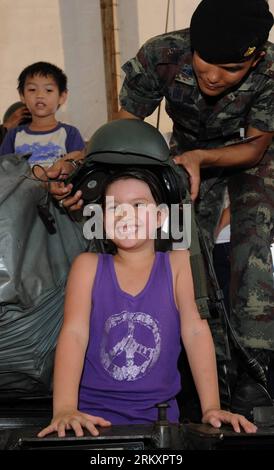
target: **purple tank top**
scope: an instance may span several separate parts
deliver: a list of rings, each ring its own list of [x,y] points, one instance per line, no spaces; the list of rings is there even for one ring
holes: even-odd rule
[[[93,305],[90,324],[90,336],[79,391],[79,410],[111,420],[112,424],[137,424],[155,421],[157,417],[156,404],[164,401],[171,405],[168,409],[168,419],[172,422],[178,422],[179,412],[175,397],[180,389],[180,375],[177,368],[177,361],[181,349],[180,340],[180,326],[179,313],[174,302],[172,276],[168,253],[157,252],[148,282],[139,294],[133,296],[121,290],[116,275],[112,255],[99,255],[98,265],[93,288],[92,299]]]

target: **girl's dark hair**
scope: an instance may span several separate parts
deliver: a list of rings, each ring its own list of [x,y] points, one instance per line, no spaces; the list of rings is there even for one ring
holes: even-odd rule
[[[61,94],[67,90],[67,77],[61,69],[55,65],[47,62],[37,62],[30,65],[25,68],[20,74],[18,78],[18,85],[17,90],[22,96],[24,93],[24,89],[27,78],[32,77],[38,75],[45,77],[49,76],[53,77],[53,78],[57,85],[60,93]]]
[[[146,168],[141,167],[139,168],[136,167],[127,169],[123,167],[116,170],[112,171],[108,178],[106,179],[102,195],[102,205],[104,206],[105,201],[105,197],[108,187],[114,182],[121,179],[128,179],[133,178],[145,182],[149,187],[157,205],[164,203],[168,203],[166,195],[163,186],[156,173]]]

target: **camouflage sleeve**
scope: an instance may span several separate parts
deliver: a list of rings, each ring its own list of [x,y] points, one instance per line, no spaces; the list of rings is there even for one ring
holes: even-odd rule
[[[122,68],[126,75],[121,90],[119,98],[121,106],[127,111],[141,118],[144,118],[153,113],[162,100],[163,96],[156,71],[156,63],[153,63],[153,52],[145,44],[138,53],[136,57],[126,62]]]
[[[262,92],[256,98],[253,103],[248,116],[248,122],[249,126],[253,127],[262,131],[269,132],[274,132],[274,100],[273,79],[269,79],[266,83],[264,88]]]

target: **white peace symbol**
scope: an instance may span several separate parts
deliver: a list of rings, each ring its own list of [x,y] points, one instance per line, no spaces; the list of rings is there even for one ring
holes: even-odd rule
[[[101,362],[105,370],[115,379],[119,381],[134,381],[144,376],[148,370],[154,365],[158,358],[160,353],[161,340],[158,323],[149,314],[141,312],[130,312],[124,311],[108,318],[105,324],[104,335],[101,347]],[[151,331],[155,345],[152,347],[138,342],[134,337],[136,324],[148,329]],[[127,334],[110,349],[107,348],[108,339],[112,329],[125,322],[127,325]],[[125,354],[125,359],[124,363],[121,367],[115,363],[115,359],[123,353]],[[136,354],[145,360],[140,364],[136,364],[135,359]]]

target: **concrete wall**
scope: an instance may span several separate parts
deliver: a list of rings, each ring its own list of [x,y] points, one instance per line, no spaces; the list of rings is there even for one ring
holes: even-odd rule
[[[11,2],[8,0],[1,0],[0,5],[0,61],[1,65],[0,86],[1,91],[0,108],[0,120],[6,108],[13,102],[18,100],[18,95],[16,89],[17,83],[16,79],[23,68],[33,62],[40,60],[51,61],[63,68],[64,65],[63,60],[62,39],[60,27],[59,12],[59,4],[54,0],[40,0],[36,2],[32,0],[14,0]]]
[[[69,97],[67,121],[75,123],[81,131],[85,139],[88,139],[95,130],[107,120],[107,111],[104,72],[104,65],[102,37],[100,4],[99,0],[59,0],[60,10],[60,27],[62,36],[64,68],[68,76],[70,93]]]
[[[52,62],[64,69],[68,77],[69,97],[67,104],[58,112],[59,119],[77,126],[86,139],[107,119],[102,41],[100,6],[100,0],[0,0],[0,61],[1,65],[0,84],[1,93],[0,106],[0,122],[7,107],[13,102],[18,100],[16,88],[18,75],[24,67],[36,61],[42,60]],[[119,40],[118,49],[121,64],[135,55],[141,44],[151,37],[165,32],[166,17],[168,0],[117,0],[117,19]],[[168,31],[189,26],[190,17],[200,0],[170,0]],[[162,105],[160,127],[163,132],[170,130],[170,120],[166,117]],[[274,0],[269,0],[270,6],[274,12]],[[156,119],[154,115],[149,121],[155,123]],[[274,40],[274,30],[270,39]]]

